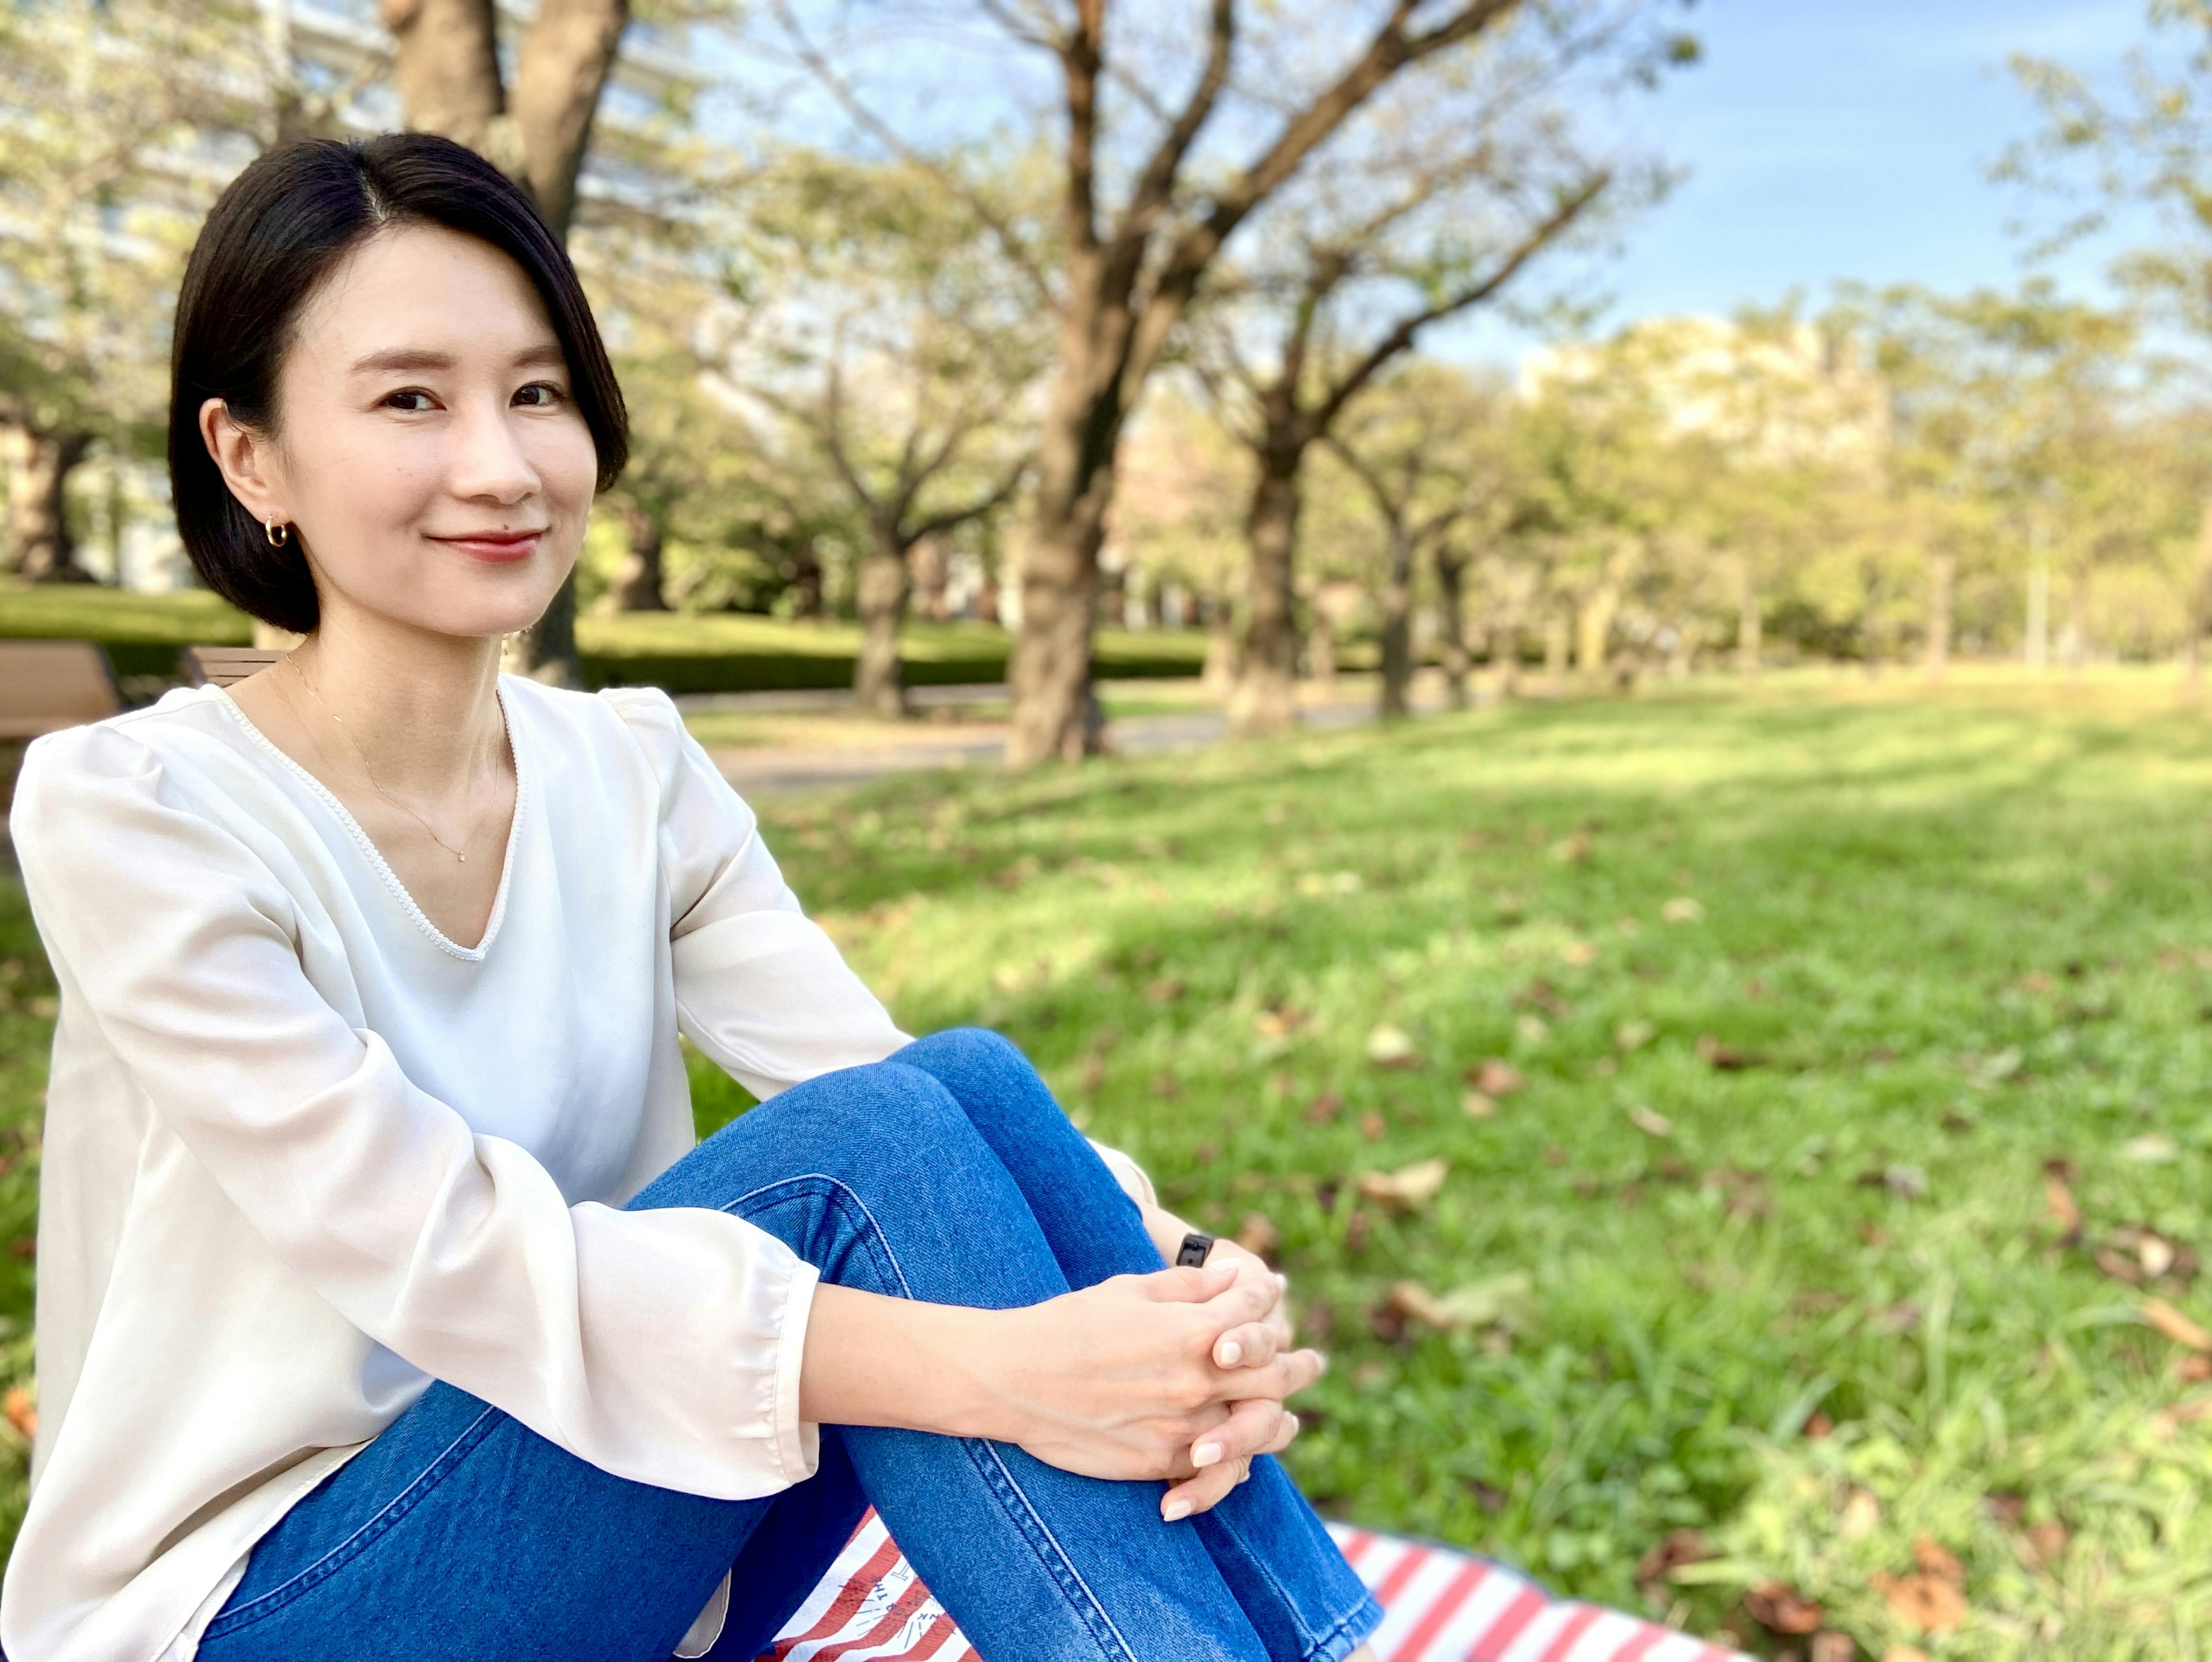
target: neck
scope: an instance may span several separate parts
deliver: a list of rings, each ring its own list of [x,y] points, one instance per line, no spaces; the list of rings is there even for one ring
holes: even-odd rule
[[[325,707],[320,713],[337,719],[379,784],[427,796],[465,787],[488,763],[496,768],[506,752],[505,726],[496,692],[501,642],[497,637],[445,636],[378,618],[326,615],[323,624],[292,654],[292,662]]]

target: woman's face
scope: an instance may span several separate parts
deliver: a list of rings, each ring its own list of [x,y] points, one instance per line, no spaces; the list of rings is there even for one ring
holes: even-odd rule
[[[289,521],[311,565],[326,622],[350,608],[445,636],[497,636],[534,623],[575,562],[594,494],[598,464],[591,433],[571,399],[571,376],[542,301],[520,266],[489,245],[440,227],[410,225],[376,234],[339,263],[301,309],[280,374],[275,437],[240,429],[215,400],[202,411],[202,428],[234,490],[256,518]]]

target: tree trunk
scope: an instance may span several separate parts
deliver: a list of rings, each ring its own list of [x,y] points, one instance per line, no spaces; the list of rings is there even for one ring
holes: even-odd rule
[[[2185,606],[2189,632],[2185,656],[2185,687],[2192,698],[2202,693],[2203,682],[2203,664],[2204,639],[2209,627],[2212,627],[2212,500],[2208,500],[2203,508],[2190,587]]]
[[[1388,563],[1380,610],[1381,681],[1379,714],[1384,721],[1403,720],[1410,715],[1409,691],[1413,669],[1410,621],[1411,607],[1412,549],[1402,526],[1392,526],[1389,539]]]
[[[623,511],[628,545],[624,558],[604,603],[607,610],[617,612],[660,612],[668,610],[664,587],[663,536],[658,517],[633,502]]]
[[[855,586],[861,636],[854,682],[855,703],[864,712],[888,720],[901,719],[908,713],[899,654],[899,636],[910,592],[905,552],[893,528],[878,526],[868,551],[862,557]]]
[[[1568,668],[1571,636],[1571,620],[1566,612],[1555,608],[1547,617],[1545,629],[1545,664],[1547,679],[1553,693],[1563,691]]]
[[[1225,701],[1237,683],[1238,665],[1233,607],[1227,596],[1214,596],[1209,603],[1207,647],[1201,673],[1201,689],[1207,697]]]
[[[1763,608],[1751,562],[1747,557],[1737,563],[1738,622],[1736,651],[1738,672],[1746,679],[1755,680],[1760,673],[1763,648]]]
[[[1039,436],[1033,512],[1019,551],[1020,612],[1007,672],[1012,709],[1006,755],[1008,765],[1024,768],[1053,759],[1074,761],[1104,750],[1104,720],[1092,686],[1092,643],[1099,581],[1098,557],[1115,484],[1116,451],[1126,412],[1124,387],[1109,368],[1113,359],[1103,321],[1092,307],[1079,302],[1068,307],[1060,330],[1060,361]],[[1071,270],[1071,287],[1079,296],[1097,274],[1090,268]]]
[[[1595,585],[1577,612],[1575,635],[1577,668],[1584,676],[1601,675],[1605,668],[1612,627],[1620,608],[1620,586],[1609,578]]]
[[[1318,692],[1325,697],[1334,692],[1337,667],[1334,630],[1329,619],[1316,606],[1306,639],[1306,671]]]
[[[1264,452],[1247,522],[1249,557],[1243,660],[1229,703],[1230,728],[1238,736],[1251,737],[1283,732],[1296,725],[1296,670],[1297,643],[1296,620],[1295,559],[1301,504],[1299,450],[1285,447]]]
[[[395,40],[394,73],[406,125],[411,130],[440,134],[480,153],[512,174],[519,174],[520,159],[511,129],[494,132],[506,109],[497,54],[495,0],[380,0],[380,15]]]
[[[2040,674],[2047,669],[2050,661],[2050,598],[2051,574],[2049,561],[2039,547],[2034,552],[2027,575],[2023,652],[2026,668],[2033,673]]]
[[[512,105],[514,123],[519,136],[525,181],[546,222],[565,240],[574,210],[577,182],[602,90],[611,70],[628,16],[628,0],[541,0],[518,50]]]
[[[86,458],[93,438],[85,433],[50,433],[12,423],[6,428],[9,522],[5,565],[21,577],[34,581],[89,581],[93,579],[78,563],[65,509],[65,493],[70,473]]]
[[[1440,597],[1440,657],[1449,707],[1456,711],[1468,707],[1468,679],[1471,665],[1463,612],[1464,574],[1467,562],[1464,556],[1439,546],[1433,558]]]
[[[945,536],[934,534],[917,539],[908,549],[908,560],[911,590],[921,615],[931,622],[946,622],[949,613],[947,597],[950,573],[948,545]]]
[[[1930,554],[1929,614],[1924,665],[1926,677],[1932,685],[1941,685],[1946,678],[1951,653],[1956,567],[1956,552],[1946,547]]]
[[[2066,618],[2061,630],[2059,642],[2060,655],[2072,678],[2079,679],[2085,669],[2087,649],[2087,618],[2092,567],[2086,557],[2075,565],[2069,575],[2067,594]]]

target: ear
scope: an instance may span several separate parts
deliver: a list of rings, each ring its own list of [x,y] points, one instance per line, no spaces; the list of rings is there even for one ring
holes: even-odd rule
[[[281,470],[272,438],[236,420],[224,399],[210,398],[202,404],[198,422],[206,447],[232,493],[257,521],[288,521],[292,517],[284,502]]]

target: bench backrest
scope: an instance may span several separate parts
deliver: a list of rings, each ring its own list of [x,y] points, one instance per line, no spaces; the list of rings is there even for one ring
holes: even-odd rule
[[[179,660],[186,681],[192,685],[211,685],[227,688],[288,655],[284,651],[276,649],[208,645],[195,645],[185,648]]]
[[[0,640],[0,740],[21,740],[116,715],[124,707],[120,693],[104,652],[95,642],[82,641]]]

